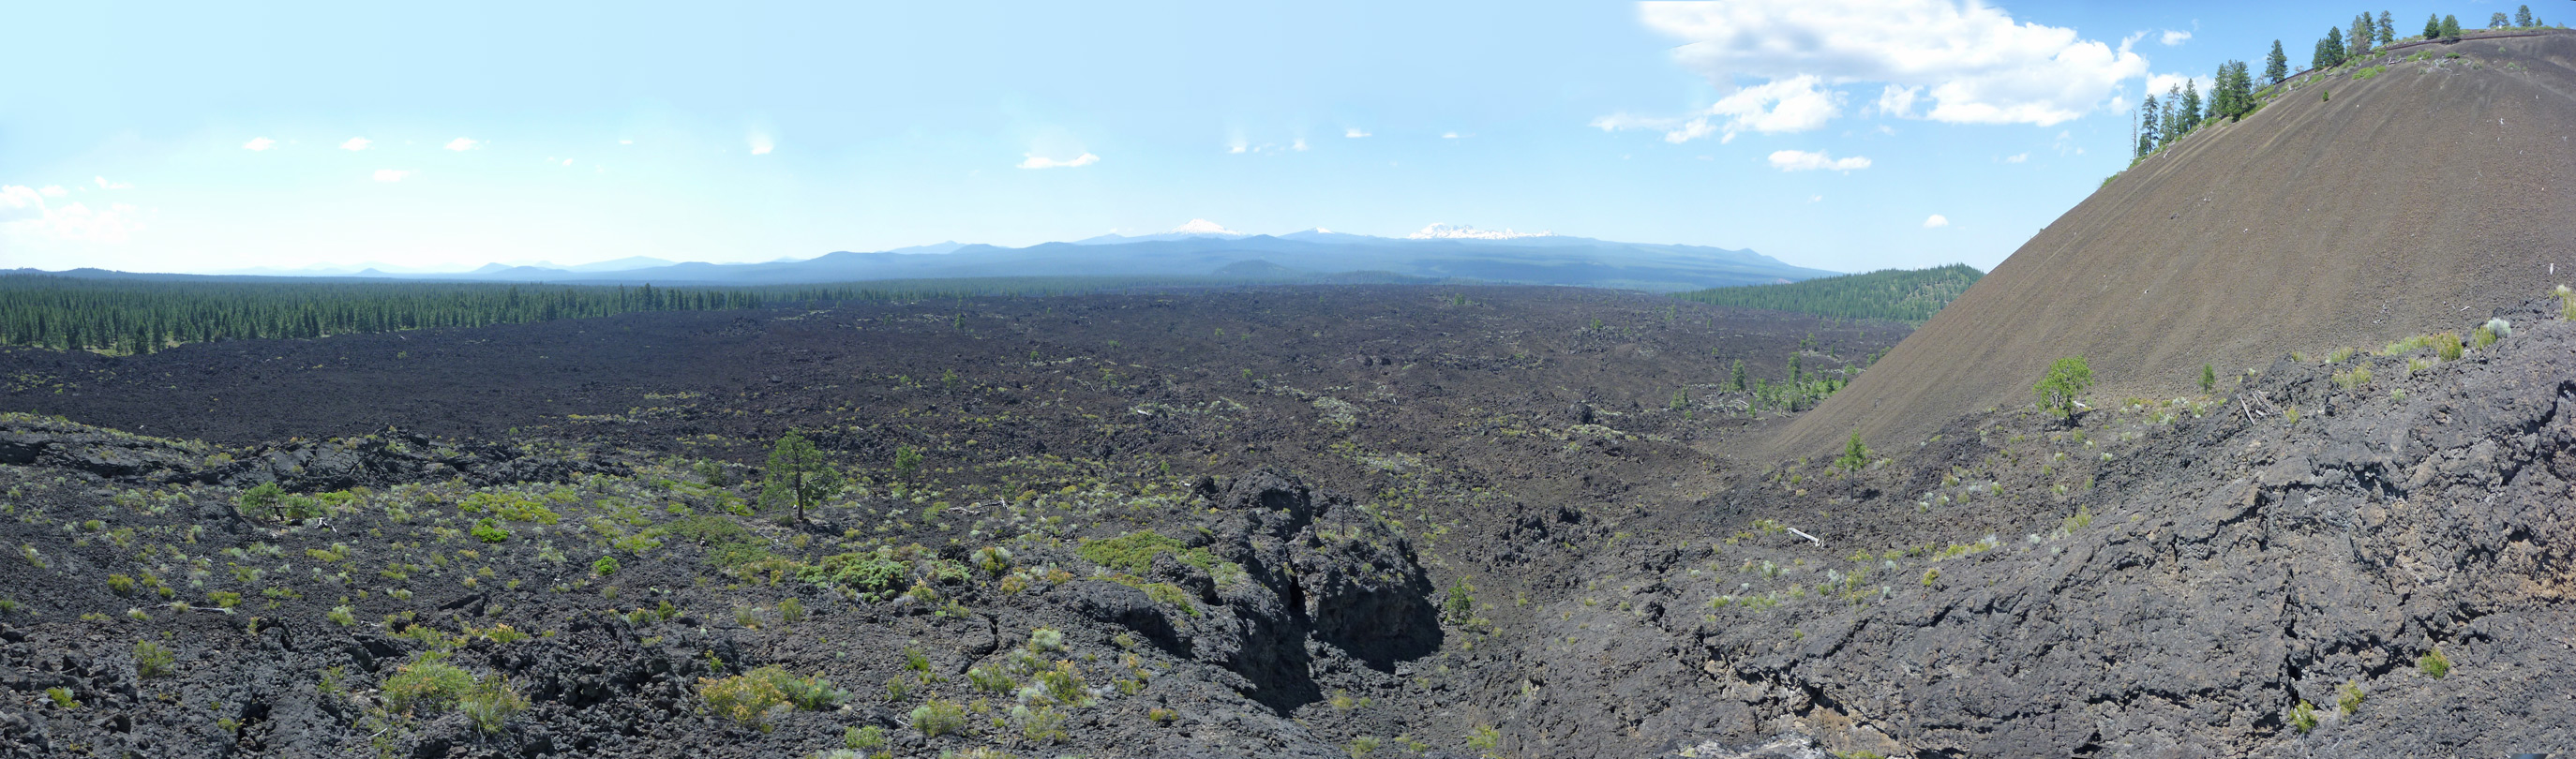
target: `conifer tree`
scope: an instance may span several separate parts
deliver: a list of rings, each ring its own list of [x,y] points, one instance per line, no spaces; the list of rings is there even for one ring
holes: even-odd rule
[[[2392,13],[2384,10],[2379,15],[2377,26],[2377,41],[2382,48],[2395,42],[2395,30]]]
[[[2324,47],[2328,61],[2326,68],[2338,67],[2348,59],[2348,46],[2340,28],[2330,28]]]
[[[2511,20],[2506,13],[2500,11],[2492,14],[2488,28],[2493,29],[2500,29],[2505,28],[2511,24]]]
[[[2514,25],[2518,27],[2532,27],[2537,25],[2534,17],[2528,4],[2519,6],[2514,17]]]
[[[2187,133],[2198,128],[2202,117],[2202,99],[2197,89],[2196,81],[2186,80],[2184,87],[2183,99],[2178,109],[2182,120],[2182,132]]]
[[[2347,37],[2347,59],[2357,59],[2369,54],[2375,34],[2375,25],[2368,13],[2363,13],[2354,19]]]
[[[1743,360],[1739,359],[1734,362],[1730,379],[1731,389],[1741,392],[1747,389],[1747,370]]]
[[[2440,30],[2442,38],[2457,38],[2462,36],[2462,29],[2456,15],[2445,14],[2442,19]]]
[[[2429,16],[2423,35],[2426,40],[2439,39],[2442,35],[2442,26],[2439,14]]]
[[[2159,102],[2154,94],[2147,94],[2140,105],[2139,145],[2137,151],[2137,156],[2142,157],[2153,152],[2160,144]]]
[[[2285,80],[2289,73],[2287,59],[2281,43],[2277,38],[2273,43],[2272,48],[2266,59],[2265,84],[2270,85],[2277,84]]]
[[[794,506],[798,523],[804,522],[807,508],[838,492],[842,486],[842,475],[826,461],[823,453],[798,433],[791,431],[777,442],[768,459],[761,496],[762,503],[768,507]]]

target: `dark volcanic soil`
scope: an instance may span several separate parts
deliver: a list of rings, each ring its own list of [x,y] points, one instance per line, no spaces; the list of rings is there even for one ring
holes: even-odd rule
[[[1457,747],[1503,717],[1422,711],[1465,694],[1512,693],[1493,663],[1511,654],[1509,624],[1570,589],[1589,542],[1628,539],[1618,524],[1695,519],[1696,503],[1729,477],[1728,444],[1775,421],[1744,414],[1748,395],[1719,388],[1738,358],[1754,377],[1781,380],[1794,353],[1808,374],[1850,372],[1906,329],[1595,291],[1506,288],[1303,288],[1267,291],[952,302],[732,314],[668,313],[483,329],[202,345],[128,358],[7,351],[7,408],[71,421],[19,420],[0,450],[21,483],[10,540],[35,547],[44,566],[0,589],[32,616],[0,615],[22,644],[21,671],[64,672],[59,650],[87,657],[65,680],[85,706],[29,713],[38,746],[179,746],[291,754],[384,733],[393,753],[434,754],[461,745],[510,752],[783,754],[838,747],[841,728],[879,722],[903,755],[981,745],[1102,755],[1338,753],[1355,741]],[[368,700],[397,663],[439,650],[516,682],[537,704],[504,736],[455,736],[454,719]],[[782,715],[767,734],[725,729],[701,714],[694,681],[773,663],[855,690],[849,710]],[[751,480],[771,439],[799,428],[859,480],[800,528],[725,514],[759,494]],[[1077,701],[975,691],[963,671],[980,660],[995,669],[1040,625],[1063,630],[1095,690],[1141,667],[1157,676]],[[853,588],[714,561],[727,541],[756,543],[792,565],[884,546],[926,572],[924,596],[859,597]],[[1104,566],[1073,549],[1141,527],[1183,537],[1244,572]],[[286,528],[235,517],[234,494],[266,480],[336,499],[330,524]],[[499,520],[513,535],[490,544],[471,535],[495,498],[538,498],[559,513],[555,524]],[[930,697],[976,709],[970,741],[900,727]],[[173,679],[134,680],[130,645],[161,638],[182,653]],[[1008,710],[1053,706],[1074,719],[1066,747],[1033,737]],[[985,545],[1016,555],[1005,576],[935,579]],[[753,538],[683,539],[667,532],[709,514],[751,527]],[[665,602],[681,617],[641,624],[602,617]],[[502,624],[557,637],[502,643],[472,636]],[[1474,600],[1445,622],[1432,610],[1463,582]],[[1151,600],[1134,586],[1194,589],[1197,601]],[[245,598],[231,615],[169,606],[210,607],[218,590]],[[343,666],[341,695],[312,691],[328,667]],[[930,671],[903,670],[907,645],[935,660]],[[29,676],[20,690],[35,704],[54,678]],[[181,444],[88,430],[80,424],[192,441]],[[800,598],[809,619],[778,619],[784,599]],[[900,449],[921,453],[917,472],[896,468]],[[604,554],[622,563],[607,577],[588,570]],[[888,698],[885,681],[913,677],[903,698]],[[1146,713],[1171,708],[1168,731]],[[112,573],[144,584],[110,589]]]
[[[1817,756],[1810,749],[1898,756],[2482,756],[2576,749],[2568,593],[2576,560],[2576,331],[2552,302],[2510,308],[2511,336],[2446,363],[2428,349],[2327,364],[2281,360],[2207,394],[2155,400],[2095,394],[2072,425],[2014,408],[1970,415],[1850,466],[1740,454],[1780,422],[1742,418],[1743,395],[1714,389],[1737,354],[1770,379],[1811,331],[1810,370],[1881,348],[1898,330],[1588,291],[1368,287],[928,304],[743,315],[673,314],[399,336],[200,346],[139,359],[4,353],[11,408],[71,417],[0,416],[0,547],[15,552],[0,595],[0,750],[24,755],[495,756],[1217,756]],[[853,480],[799,523],[785,509],[755,509],[763,447],[787,428],[803,428]],[[406,684],[442,667],[527,700],[517,712],[402,698]],[[733,714],[723,694],[774,665],[778,676],[825,678],[842,693]],[[235,498],[259,482],[282,482],[328,518],[283,522]],[[143,676],[138,641],[175,650],[168,673]],[[153,407],[144,393],[231,405]]]

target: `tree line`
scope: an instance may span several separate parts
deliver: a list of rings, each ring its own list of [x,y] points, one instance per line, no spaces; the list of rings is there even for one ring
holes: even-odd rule
[[[1225,286],[1243,281],[1213,278],[989,278],[885,281],[823,285],[688,288],[636,286],[389,282],[290,282],[230,279],[108,279],[37,274],[0,274],[0,344],[123,354],[151,353],[181,344],[243,339],[310,339],[334,335],[537,322],[651,311],[697,311],[746,309],[798,303],[903,302],[997,296],[1030,297],[1092,293],[1155,287]]]
[[[1780,284],[1728,287],[1673,294],[1679,298],[1718,305],[1807,313],[1847,319],[1880,319],[1921,324],[1983,276],[1978,270],[1962,263],[1921,270],[1888,270]]]
[[[2150,92],[2141,102],[2134,157],[2142,158],[2219,119],[2240,120],[2258,108],[2267,93],[2257,90],[2278,85],[2293,75],[2283,44],[2275,39],[2267,56],[2261,79],[2254,78],[2247,63],[2231,59],[2219,65],[2206,99],[2192,80],[2172,86],[2161,96]],[[2456,39],[2463,33],[2456,15],[2433,14],[2428,18],[2421,37],[2398,38],[2393,13],[2384,10],[2375,15],[2362,12],[2345,25],[2332,26],[2313,46],[2310,69],[2328,70],[2369,56],[2374,50],[2417,39]],[[2536,28],[2548,25],[2523,4],[2514,14],[2493,13],[2489,29]]]

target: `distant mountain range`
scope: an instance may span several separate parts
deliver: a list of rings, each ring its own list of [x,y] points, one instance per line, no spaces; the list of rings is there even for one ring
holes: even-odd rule
[[[1167,233],[1136,236],[1112,235],[1017,248],[951,242],[874,252],[835,252],[809,259],[737,264],[677,262],[639,256],[576,266],[495,263],[465,272],[436,272],[377,265],[354,268],[259,269],[224,272],[237,275],[463,281],[682,286],[769,285],[959,277],[1228,277],[1293,280],[1356,272],[1380,272],[1416,277],[1508,283],[1610,287],[1669,292],[1739,285],[1791,282],[1839,273],[1793,266],[1753,251],[1682,245],[1627,243],[1544,233],[1520,233],[1435,224],[1405,239],[1335,232],[1319,229],[1274,236],[1243,234],[1202,219]]]

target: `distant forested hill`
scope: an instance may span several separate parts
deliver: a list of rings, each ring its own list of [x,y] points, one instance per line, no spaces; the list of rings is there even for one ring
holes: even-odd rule
[[[1857,319],[1884,319],[1920,324],[1972,286],[1983,274],[1965,263],[1920,270],[1892,269],[1783,284],[1727,287],[1680,293],[1674,297],[1720,305],[1798,312]]]

